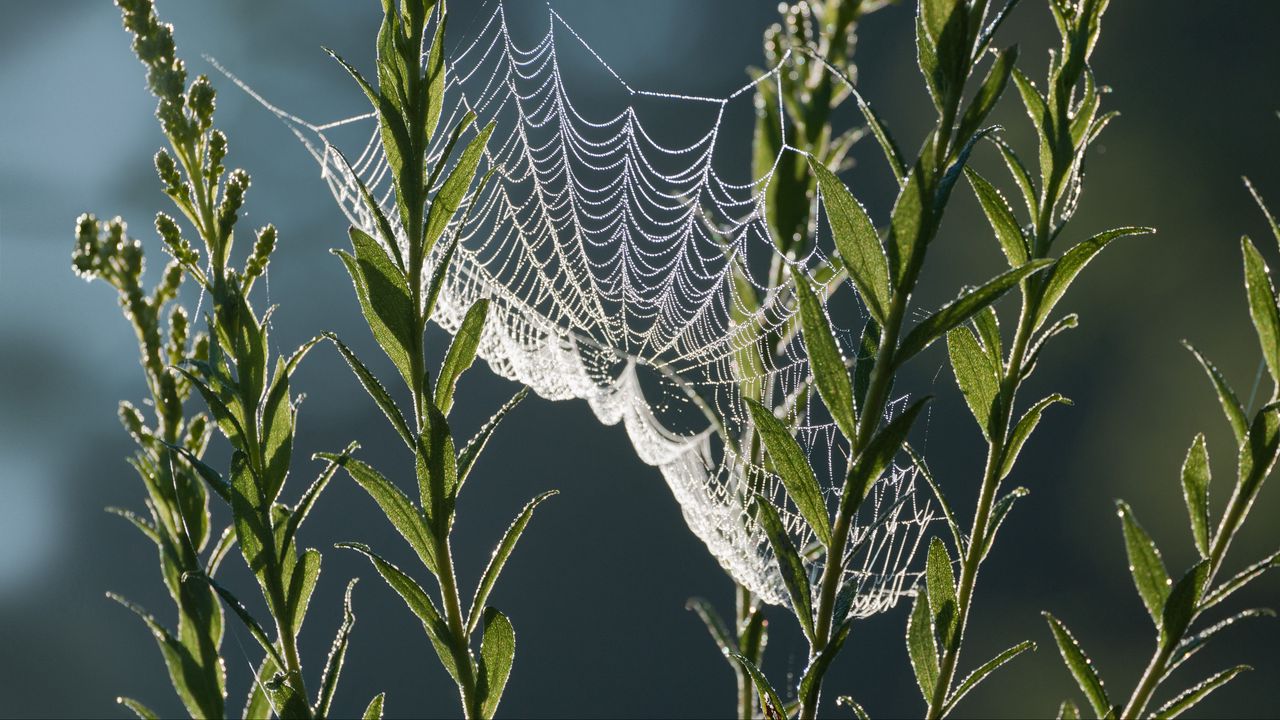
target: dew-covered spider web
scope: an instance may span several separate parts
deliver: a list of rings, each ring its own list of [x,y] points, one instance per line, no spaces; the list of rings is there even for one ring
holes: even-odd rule
[[[493,303],[479,353],[497,374],[525,384],[544,399],[585,399],[603,424],[623,424],[639,459],[660,469],[690,527],[732,577],[771,604],[789,604],[775,559],[750,507],[757,496],[776,506],[797,547],[807,549],[811,573],[822,570],[812,535],[760,452],[742,397],[758,397],[788,418],[824,485],[831,509],[848,464],[848,449],[813,390],[803,346],[796,332],[790,281],[770,289],[764,279],[775,262],[830,269],[822,241],[805,257],[779,260],[765,221],[764,193],[773,176],[733,179],[722,173],[718,158],[749,155],[750,147],[722,147],[719,136],[726,113],[740,107],[751,113],[756,83],[776,83],[787,62],[723,98],[640,91],[627,83],[550,7],[545,35],[525,47],[513,40],[500,3],[449,61],[442,130],[452,128],[469,110],[477,115],[467,134],[491,121],[497,126],[488,144],[487,161],[496,171],[487,186],[469,197],[453,228],[460,243],[439,301],[436,320],[446,331],[454,332],[470,304],[483,297]],[[911,562],[931,513],[908,467],[893,467],[875,484],[857,519],[848,579],[860,587],[853,612],[866,616],[890,607],[915,585]],[[377,237],[373,220],[363,206],[351,173],[365,181],[396,223],[389,172],[372,113],[318,126],[277,111],[305,142],[350,221]],[[592,96],[589,111],[575,101],[572,81],[584,66],[616,83],[618,103],[611,113],[598,113],[605,100]],[[666,137],[645,119],[662,115],[680,119],[681,138]],[[440,132],[431,162],[443,151],[445,132]],[[357,142],[344,144],[337,137],[354,131]],[[856,336],[846,331],[842,343],[850,349]]]

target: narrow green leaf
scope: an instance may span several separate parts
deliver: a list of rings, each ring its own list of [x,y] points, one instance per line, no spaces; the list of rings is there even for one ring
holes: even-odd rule
[[[202,673],[191,653],[165,628],[149,613],[139,606],[114,593],[107,593],[107,597],[133,612],[147,625],[163,656],[170,679],[176,692],[189,712],[194,716],[201,716],[209,712],[222,709],[220,691],[197,684]]]
[[[1030,491],[1024,487],[1016,487],[997,500],[993,508],[988,533],[982,544],[982,556],[984,560],[991,550],[996,536],[1006,518],[1017,500],[1028,495]]]
[[[331,342],[343,357],[367,393],[375,402],[401,438],[411,450],[414,446],[413,435],[406,420],[388,391],[362,361],[356,356],[354,352],[333,333],[327,332],[322,335]]]
[[[335,251],[343,261],[355,287],[364,316],[377,342],[399,371],[408,385],[414,382],[410,361],[414,335],[413,328],[415,315],[410,291],[405,279],[378,242],[353,225],[349,230],[355,255],[340,251]]]
[[[769,410],[752,399],[745,399],[755,425],[788,494],[819,540],[827,547],[832,543],[829,513],[822,492],[805,453],[783,423]]]
[[[702,621],[722,654],[727,656],[732,652],[737,651],[737,643],[729,629],[713,606],[705,598],[695,597],[688,600],[686,604],[686,609],[695,612]]]
[[[818,690],[815,685],[819,684],[833,661],[839,653],[848,637],[853,624],[852,620],[845,620],[835,627],[830,638],[818,655],[811,660],[802,675],[798,690],[798,697],[806,697]]]
[[[935,536],[931,541],[927,556],[925,577],[932,623],[940,647],[946,650],[950,650],[957,638],[955,634],[957,627],[957,606],[955,582],[950,554],[942,540]]]
[[[1202,604],[1202,609],[1207,609],[1219,603],[1236,591],[1274,567],[1280,567],[1280,552],[1275,552],[1263,559],[1247,567],[1206,595]]]
[[[997,655],[966,676],[959,684],[947,700],[942,712],[944,716],[949,715],[956,705],[965,695],[982,682],[993,672],[1026,651],[1036,649],[1036,644],[1031,641],[1023,641]]]
[[[1211,693],[1231,680],[1241,672],[1252,668],[1246,665],[1239,665],[1220,672],[1187,689],[1155,712],[1153,717],[1162,720],[1179,717],[1183,713],[1192,708]]]
[[[513,628],[507,617],[495,608],[485,608],[480,654],[480,675],[481,717],[487,719],[493,717],[499,704],[511,671],[516,645],[516,640]]]
[[[274,378],[267,392],[266,400],[262,409],[265,441],[263,451],[265,462],[263,469],[263,495],[267,503],[274,502],[285,482],[291,464],[294,430],[294,410],[290,400],[288,371],[283,360],[278,360]]]
[[[274,537],[266,515],[261,495],[243,452],[237,451],[232,456],[232,507],[237,539],[246,562],[260,583],[265,582],[265,573],[274,559],[268,549],[274,547]]]
[[[416,473],[419,486],[421,507],[427,523],[437,537],[445,537],[452,523],[455,506],[457,482],[456,453],[451,432],[446,419],[432,401],[428,400],[424,424],[416,451]]]
[[[309,548],[300,555],[297,567],[291,576],[287,593],[287,602],[289,610],[289,626],[296,637],[300,632],[321,568],[321,554],[313,548]]]
[[[956,136],[962,144],[976,133],[995,106],[1005,90],[1018,56],[1018,47],[1014,45],[1002,51],[997,55],[963,117]],[[1012,264],[1020,266],[1025,259]]]
[[[1171,581],[1159,550],[1149,535],[1138,522],[1129,505],[1120,499],[1116,503],[1122,525],[1129,565],[1129,569],[1137,590],[1153,621],[1159,628],[1165,603],[1170,591]]]
[[[932,399],[929,395],[917,400],[904,411],[876,432],[855,461],[847,477],[842,493],[842,502],[854,503],[856,508],[865,498],[874,484],[903,446],[914,422],[927,403]]]
[[[247,720],[269,720],[278,714],[272,706],[266,685],[280,671],[269,656],[263,658],[256,671],[253,678],[253,683],[248,695],[244,709],[241,714]]]
[[[841,696],[837,698],[837,707],[848,707],[857,720],[871,720],[869,715],[862,706],[858,703],[850,696]]]
[[[498,410],[465,445],[458,455],[457,464],[458,484],[460,488],[495,430],[509,412],[525,398],[529,391],[527,387],[523,387]]]
[[[1206,372],[1217,393],[1221,406],[1234,434],[1238,446],[1244,443],[1248,433],[1249,424],[1242,407],[1234,392],[1227,383],[1225,378],[1213,363],[1188,342],[1184,340],[1183,345],[1190,351]]]
[[[289,514],[279,546],[282,558],[292,543],[300,526],[305,520],[318,498],[337,471],[340,463],[329,461],[324,469],[303,494],[296,507]],[[347,447],[338,457],[348,459],[359,446],[357,442],[352,442]]]
[[[434,573],[437,569],[432,540],[426,529],[425,519],[407,496],[381,474],[366,464],[348,456],[320,453],[318,457],[342,466],[355,481],[372,497],[395,528],[409,543],[426,567]]]
[[[349,581],[344,595],[343,610],[343,620],[333,642],[322,674],[320,691],[315,710],[316,718],[327,718],[330,714],[333,700],[349,643],[350,636],[356,619],[352,609],[352,592],[359,578],[354,578]]]
[[[1041,327],[1048,318],[1054,307],[1081,271],[1100,251],[1117,238],[1155,233],[1154,229],[1141,227],[1125,227],[1110,230],[1096,235],[1072,247],[1062,257],[1045,276],[1042,298],[1037,309],[1035,328]]]
[[[977,339],[969,329],[962,325],[947,331],[947,343],[953,375],[984,437],[989,439],[991,435],[991,421],[1000,393],[1000,369],[992,364],[990,356],[984,352]]]
[[[1209,572],[1209,560],[1203,560],[1194,566],[1173,586],[1165,602],[1159,627],[1162,643],[1176,642],[1180,640],[1199,610],[1198,606]]]
[[[137,716],[141,720],[159,720],[159,716],[153,711],[138,701],[127,697],[117,697],[117,703],[125,706]]]
[[[479,299],[467,311],[451,343],[441,367],[435,388],[435,403],[443,415],[447,416],[452,406],[454,393],[458,379],[473,363],[481,339],[488,314],[490,302],[486,299]]]
[[[853,389],[856,407],[864,406],[875,364],[875,361],[881,340],[881,334],[880,327],[874,320],[868,319],[861,335],[853,372]]]
[[[996,145],[1011,175],[1018,187],[1028,213],[1033,220],[1037,216],[1038,200],[1035,185],[1029,172],[1015,152],[1004,140],[994,135],[987,135],[987,139]]]
[[[953,541],[962,555],[967,548],[967,541],[956,519],[955,514],[950,505],[938,482],[934,477],[926,461],[908,442],[904,447],[913,463],[930,488],[941,509],[951,531]]]
[[[405,272],[405,266],[396,234],[381,206],[376,200],[363,180],[350,165],[346,157],[339,150],[333,149],[346,171],[346,177],[353,181],[357,188],[366,209],[374,219],[381,240],[392,252],[393,258],[401,272]]]
[[[551,490],[540,494],[529,501],[508,528],[495,549],[483,573],[472,601],[467,628],[468,636],[474,631],[480,620],[480,613],[507,560],[513,551],[518,541],[529,522],[536,507],[548,498],[558,494],[558,490]]]
[[[836,248],[867,309],[880,325],[884,323],[890,299],[888,262],[873,223],[864,209],[835,174],[820,163],[809,160],[820,188],[828,221],[831,227]]]
[[[1232,503],[1242,503],[1246,514],[1261,486],[1270,473],[1276,462],[1277,454],[1280,449],[1280,416],[1277,412],[1280,406],[1276,405],[1269,405],[1258,412],[1250,428],[1248,438],[1240,450],[1238,461],[1238,474],[1237,485]],[[1221,526],[1217,532],[1221,533],[1229,529]],[[1224,517],[1223,524],[1229,519]]]
[[[803,329],[803,339],[819,394],[843,435],[847,438],[853,438],[856,433],[856,411],[850,379],[840,349],[832,332],[821,302],[816,295],[801,271],[796,271],[794,277]]]
[[[982,208],[1011,267],[1017,267],[1026,263],[1028,259],[1027,242],[1020,225],[1002,194],[992,185],[971,168],[965,168],[965,174],[979,201]]]
[[[335,547],[354,550],[366,556],[391,588],[395,590],[419,619],[440,660],[456,683],[460,683],[460,675],[447,625],[426,592],[410,577],[398,568],[375,553],[366,545],[359,543],[337,543]]]
[[[1080,711],[1073,701],[1069,700],[1064,700],[1059,707],[1058,720],[1080,720]]]
[[[168,449],[178,454],[195,469],[197,473],[217,495],[230,505],[231,499],[231,490],[229,485],[218,472],[205,463],[187,448],[175,445],[165,445]]]
[[[1181,482],[1195,544],[1202,558],[1208,557],[1210,550],[1209,523],[1209,503],[1208,492],[1211,476],[1206,440],[1204,434],[1198,434],[1194,440],[1183,464],[1181,474]]]
[[[730,652],[729,657],[740,664],[750,676],[757,690],[762,708],[766,718],[787,718],[786,708],[771,685],[757,666],[750,660],[740,654]]]
[[[159,546],[163,542],[155,527],[132,511],[116,507],[108,507],[104,510],[110,514],[116,515],[127,520],[146,536]]]
[[[1164,674],[1161,678],[1161,683],[1170,676],[1174,670],[1204,647],[1215,636],[1222,631],[1240,621],[1245,619],[1266,617],[1273,618],[1277,614],[1269,608],[1254,608],[1242,611],[1222,620],[1192,636],[1183,639],[1177,646],[1168,663]]]
[[[973,323],[978,332],[978,336],[986,353],[991,359],[992,366],[998,371],[1004,367],[1003,350],[998,317],[993,307],[989,306],[974,315]]]
[[[938,678],[938,652],[930,620],[931,612],[927,593],[919,592],[916,596],[909,618],[906,641],[910,661],[923,698],[928,702],[932,697]]]
[[[1049,613],[1042,613],[1048,622],[1063,660],[1098,717],[1106,717],[1111,711],[1112,707],[1101,680],[1091,662],[1065,625]]]
[[[437,8],[437,20],[434,37],[427,55],[425,71],[425,82],[421,84],[424,97],[426,121],[424,137],[428,139],[432,138],[438,123],[443,107],[447,70],[444,58],[444,36],[448,17],[443,3],[438,3]],[[416,70],[417,54],[416,49],[412,56]]]
[[[1271,283],[1267,266],[1261,255],[1251,241],[1246,236],[1242,241],[1242,251],[1244,258],[1245,284],[1249,300],[1250,312],[1261,349],[1273,381],[1280,384],[1280,313],[1277,309],[1275,293]]]
[[[483,156],[487,142],[495,126],[492,122],[480,130],[460,155],[454,167],[431,202],[426,218],[423,239],[424,244],[420,251],[423,257],[427,256],[443,233],[447,225],[454,217],[474,179],[480,161]]]
[[[894,366],[899,367],[907,360],[926,348],[945,333],[965,322],[976,313],[992,303],[1025,278],[1053,264],[1053,260],[1032,260],[1017,268],[1005,271],[982,286],[969,292],[945,306],[913,328],[902,342],[894,356]]]
[[[807,638],[812,640],[814,636],[812,597],[810,583],[802,561],[790,539],[775,508],[766,498],[760,498],[755,501],[755,515],[769,542],[777,562],[780,574],[789,594],[793,611]]]
[[[1028,410],[1018,422],[1011,434],[1009,440],[1006,445],[999,478],[1003,479],[1011,473],[1023,446],[1038,424],[1044,411],[1053,404],[1058,403],[1070,406],[1072,401],[1056,393],[1039,401]]]
[[[362,720],[382,720],[385,702],[386,693],[382,692],[375,696],[370,702],[362,715]]]

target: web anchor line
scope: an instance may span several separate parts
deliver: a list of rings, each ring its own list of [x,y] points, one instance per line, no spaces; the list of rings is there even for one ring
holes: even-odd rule
[[[640,90],[631,86],[551,7],[546,32],[528,47],[513,42],[501,2],[486,21],[448,62],[442,129],[454,126],[467,111],[478,116],[466,134],[492,121],[497,125],[485,154],[495,176],[480,192],[471,191],[449,232],[458,234],[458,248],[438,301],[436,321],[452,334],[475,299],[489,298],[492,312],[478,351],[496,373],[524,384],[546,399],[585,399],[602,424],[623,424],[640,460],[658,468],[678,502],[686,523],[734,578],[769,603],[786,605],[788,597],[767,539],[749,508],[761,497],[774,505],[798,548],[816,542],[775,475],[743,441],[753,434],[743,393],[769,398],[810,397],[806,412],[788,411],[800,444],[808,451],[834,509],[850,454],[813,389],[808,363],[794,324],[790,287],[771,288],[751,269],[768,266],[778,255],[765,219],[766,195],[775,171],[741,183],[722,176],[714,163],[726,110],[736,102],[751,102],[758,82],[776,82],[793,57],[722,98]],[[875,483],[857,519],[846,581],[858,583],[853,613],[861,617],[885,610],[913,589],[919,574],[911,564],[934,512],[916,488],[914,467],[894,465]],[[373,219],[361,202],[357,177],[383,206],[403,246],[386,162],[372,113],[315,126],[255,96],[296,134],[322,169],[323,178],[351,222],[377,236]],[[561,69],[557,36],[585,49],[590,60],[625,89],[628,103],[612,116],[599,118],[576,107]],[[714,116],[700,136],[671,144],[645,125],[634,103],[640,97],[663,104],[664,111],[704,117],[710,104]],[[350,163],[330,140],[335,131],[364,126],[368,141],[354,146]],[[821,241],[804,257],[778,260],[808,268],[830,265]],[[432,163],[445,151],[442,137],[428,151]],[[782,349],[768,347],[768,337],[784,337]],[[746,286],[762,303],[746,302]]]

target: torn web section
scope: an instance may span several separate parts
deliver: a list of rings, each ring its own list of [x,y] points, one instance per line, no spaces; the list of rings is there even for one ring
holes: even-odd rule
[[[691,528],[734,579],[772,604],[789,602],[771,550],[750,509],[757,497],[773,503],[816,577],[822,566],[813,538],[768,463],[749,419],[744,398],[761,400],[794,427],[834,510],[850,453],[817,396],[796,324],[789,266],[830,270],[821,241],[802,258],[780,258],[765,222],[766,194],[773,176],[732,178],[719,170],[748,154],[720,142],[727,113],[753,113],[754,83],[718,99],[642,91],[629,85],[552,9],[544,34],[526,43],[514,42],[500,4],[449,63],[441,131],[429,153],[432,164],[445,153],[444,137],[469,111],[477,115],[461,142],[491,122],[496,127],[485,151],[494,176],[481,190],[473,189],[445,236],[457,238],[457,253],[446,272],[435,320],[453,333],[472,302],[487,297],[492,305],[478,354],[497,372],[550,399],[585,399],[603,424],[623,424],[640,459],[659,468]],[[909,565],[931,514],[908,470],[893,468],[874,486],[853,532],[849,580],[859,585],[854,611],[864,616],[890,606],[915,583]],[[319,162],[336,198],[354,224],[377,236],[355,180],[367,185],[400,235],[389,173],[372,115],[319,127],[282,114]],[[434,267],[446,243],[440,243],[427,263]],[[755,82],[778,82],[776,68]]]

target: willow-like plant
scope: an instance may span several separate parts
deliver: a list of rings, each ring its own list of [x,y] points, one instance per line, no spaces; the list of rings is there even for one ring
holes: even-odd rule
[[[733,323],[755,322],[763,297],[785,297],[773,291],[787,281],[785,257],[803,256],[812,247],[815,226],[810,215],[816,182],[804,158],[811,157],[838,172],[852,165],[849,153],[866,132],[861,126],[835,133],[830,117],[850,96],[849,88],[828,67],[847,78],[855,74],[852,56],[856,41],[856,27],[864,15],[889,4],[883,0],[867,1],[804,0],[780,6],[781,20],[765,32],[763,45],[767,67],[782,66],[788,52],[803,55],[815,52],[824,62],[788,65],[779,75],[779,85],[760,81],[756,86],[756,123],[753,141],[753,173],[756,178],[773,174],[765,196],[765,219],[776,250],[765,284],[759,292],[747,278],[746,271],[735,265],[730,275],[739,301],[730,305]],[[731,627],[707,599],[695,597],[686,606],[697,613],[736,676],[738,718],[748,720],[757,714],[754,685],[745,667],[733,659],[731,653],[739,654],[760,667],[769,636],[762,604],[747,587],[735,582],[735,615]],[[766,400],[760,377],[765,375],[763,352],[774,362],[782,359],[795,328],[781,328],[766,339],[764,349],[750,344],[738,352],[733,367],[740,379],[740,393],[759,402]],[[758,437],[749,428],[737,444],[755,465],[762,465],[765,457]],[[847,277],[838,267],[817,270],[832,288]],[[763,72],[752,68],[751,75],[758,80]],[[788,414],[793,408],[777,408],[781,414]],[[800,394],[787,400],[804,401]],[[785,148],[797,148],[800,152],[784,152]],[[788,101],[779,103],[779,91]]]
[[[938,115],[915,160],[906,162],[883,124],[861,97],[858,103],[900,187],[890,218],[886,242],[882,243],[871,218],[830,169],[811,160],[839,257],[870,316],[861,344],[866,355],[848,371],[818,293],[800,268],[794,269],[803,339],[813,370],[813,380],[838,429],[850,445],[850,459],[834,516],[829,513],[808,460],[786,427],[770,409],[748,400],[753,419],[788,494],[822,546],[822,570],[816,584],[811,582],[774,509],[766,502],[757,503],[758,518],[768,535],[790,595],[792,609],[810,645],[809,662],[797,685],[798,717],[815,718],[825,673],[847,639],[852,623],[850,608],[859,584],[849,580],[850,563],[859,548],[851,545],[852,520],[872,487],[904,447],[911,427],[930,398],[920,398],[895,417],[885,420],[893,380],[903,364],[955,328],[978,315],[1009,290],[1053,263],[1041,258],[1020,263],[908,327],[908,312],[930,243],[935,239],[952,191],[977,141],[993,131],[982,125],[1007,84],[1014,51],[1000,53],[968,104],[964,92],[1010,6],[988,19],[989,1],[921,0],[917,17],[917,42],[922,70]],[[738,658],[757,681],[766,716],[785,716],[788,710],[757,668],[745,658]]]
[[[456,382],[474,361],[490,308],[489,300],[479,300],[467,310],[433,380],[427,368],[424,333],[436,307],[458,241],[456,217],[474,183],[493,125],[479,129],[453,162],[453,149],[475,119],[470,112],[452,129],[436,162],[428,162],[428,152],[441,114],[446,75],[443,40],[447,18],[443,1],[403,0],[398,8],[383,0],[384,17],[377,40],[377,88],[368,83],[354,67],[338,58],[372,103],[378,119],[383,146],[392,175],[398,224],[394,225],[364,184],[359,187],[377,238],[357,227],[349,228],[353,252],[337,251],[352,279],[364,315],[378,344],[391,360],[411,394],[412,425],[383,384],[335,334],[328,336],[414,457],[419,495],[418,505],[376,469],[347,455],[324,455],[341,466],[372,497],[437,582],[437,601],[416,581],[364,544],[350,543],[340,545],[363,553],[417,616],[446,670],[458,687],[463,714],[468,718],[493,717],[511,671],[515,648],[515,633],[506,615],[485,603],[536,506],[555,492],[542,493],[527,504],[500,541],[477,584],[469,609],[463,606],[450,541],[457,497],[485,444],[504,416],[526,395],[521,389],[461,450],[457,450],[447,417],[453,405]],[[480,635],[478,662],[471,644],[478,630]],[[434,39],[426,31],[435,15]]]
[[[337,467],[332,461],[292,508],[278,501],[290,468],[295,430],[295,408],[288,382],[314,340],[272,366],[266,327],[248,300],[255,281],[265,273],[278,238],[271,225],[260,229],[240,271],[230,266],[234,229],[250,181],[243,169],[226,173],[227,138],[212,125],[216,93],[206,77],[199,76],[188,86],[185,65],[176,55],[171,26],[158,21],[151,0],[117,0],[136,53],[148,70],[148,85],[158,100],[157,116],[171,149],[158,151],[154,162],[165,191],[199,238],[204,254],[189,241],[174,218],[159,212],[154,225],[173,259],[157,289],[148,297],[141,290],[142,254],[140,243],[127,239],[122,221],[108,223],[105,234],[91,215],[80,218],[74,266],[81,274],[104,277],[119,289],[142,346],[143,362],[157,411],[157,428],[147,428],[133,406],[122,405],[122,417],[141,448],[134,462],[147,485],[152,522],[126,515],[160,547],[163,573],[181,612],[177,638],[137,607],[161,646],[174,687],[193,717],[219,717],[225,714],[225,668],[219,653],[223,618],[212,595],[217,594],[245,625],[266,654],[243,712],[248,717],[323,717],[328,714],[353,623],[349,584],[343,618],[313,703],[306,692],[297,641],[320,572],[321,554],[313,549],[297,552],[297,531]],[[274,627],[275,640],[230,591],[212,578],[222,558],[237,543],[264,596]],[[168,344],[162,350],[159,313],[174,298],[184,274],[199,283],[212,302],[207,319],[212,340],[200,339],[194,352],[187,349],[187,315],[179,306],[171,315]],[[185,421],[182,403],[193,387],[202,395],[216,425],[233,447],[229,472],[221,474],[202,460],[209,436],[203,414]],[[234,520],[202,561],[211,523],[203,482],[228,504]],[[134,700],[123,700],[141,717],[155,714]]]
[[[1063,660],[1087,700],[1088,706],[1100,718],[1179,717],[1249,667],[1241,664],[1220,671],[1178,693],[1149,714],[1148,708],[1171,674],[1221,632],[1242,619],[1276,615],[1269,607],[1241,610],[1197,626],[1198,622],[1239,590],[1280,564],[1280,552],[1274,552],[1218,583],[1229,548],[1242,529],[1265,480],[1271,475],[1280,452],[1280,309],[1265,260],[1248,236],[1242,238],[1245,295],[1273,389],[1267,402],[1250,418],[1221,371],[1189,343],[1184,343],[1207,374],[1231,428],[1237,462],[1237,478],[1215,530],[1209,498],[1211,475],[1207,443],[1203,433],[1194,437],[1181,470],[1181,489],[1186,504],[1191,538],[1199,559],[1174,582],[1155,542],[1138,521],[1132,508],[1122,500],[1117,502],[1130,573],[1139,596],[1153,622],[1156,635],[1153,653],[1130,695],[1122,703],[1111,699],[1095,666],[1062,621],[1048,613],[1044,613]],[[1276,240],[1280,245],[1280,228],[1252,186],[1245,182],[1269,223]],[[1060,708],[1060,717],[1080,717],[1080,711],[1074,702],[1067,699]]]

